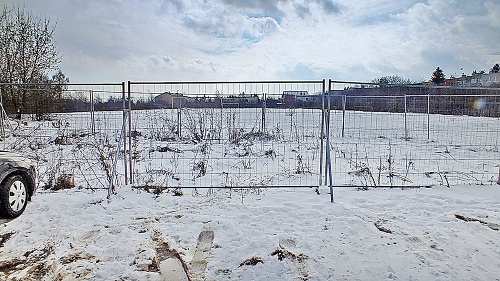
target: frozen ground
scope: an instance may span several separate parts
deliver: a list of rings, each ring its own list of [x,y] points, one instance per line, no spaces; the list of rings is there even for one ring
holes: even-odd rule
[[[75,189],[55,192],[39,191],[22,216],[12,221],[1,219],[0,224],[0,280],[165,280],[160,273],[160,261],[180,258],[192,280],[500,280],[500,187],[496,185],[467,185],[448,188],[437,186],[421,189],[371,189],[362,191],[354,188],[335,189],[336,202],[331,204],[325,187],[319,196],[312,189],[277,189],[237,191],[221,190],[183,190],[182,196],[174,196],[173,192],[156,195],[126,186],[118,188],[118,193],[108,203],[105,190],[94,191]]]

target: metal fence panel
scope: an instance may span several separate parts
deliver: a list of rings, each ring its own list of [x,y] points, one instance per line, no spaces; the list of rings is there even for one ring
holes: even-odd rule
[[[323,81],[295,81],[291,82],[202,82],[130,83],[131,99],[136,103],[141,100],[145,102],[154,101],[155,106],[162,108],[133,110],[132,115],[132,153],[134,180],[135,185],[179,187],[260,187],[285,186],[318,186],[321,146],[321,125],[322,111],[318,108],[297,108],[289,101],[282,99],[287,93],[295,99],[300,93],[304,94],[303,106],[312,105],[312,100],[304,100],[315,95],[319,102],[324,91]]]
[[[74,186],[88,188],[108,188],[111,180],[119,184],[126,184],[124,161],[118,162],[119,168],[114,167],[113,159],[118,156],[122,161],[126,158],[124,154],[116,154],[118,141],[123,123],[122,104],[124,92],[124,84],[75,84],[57,85],[35,84],[4,84],[0,85],[3,100],[2,107],[2,135],[0,144],[3,150],[14,151],[33,159],[37,168],[38,186],[56,189]],[[23,110],[3,106],[8,104],[6,99],[9,90],[16,94],[26,93],[32,98],[40,97],[36,102],[35,107],[26,106]],[[44,98],[44,95],[52,95],[53,89],[58,89],[57,98],[58,102],[57,106],[53,106],[53,100]],[[44,111],[38,110],[41,105]]]
[[[388,186],[418,186],[472,184],[495,184],[499,179],[499,167],[500,153],[498,149],[498,139],[500,132],[500,122],[498,109],[499,89],[472,89],[437,87],[399,87],[395,89],[384,89],[374,85],[366,85],[351,83],[330,83],[330,89],[337,88],[332,99],[344,100],[345,104],[335,107],[331,115],[330,126],[333,178],[337,185]]]
[[[500,88],[459,88],[416,86],[383,86],[366,83],[330,81],[326,96],[324,81],[268,81],[264,82],[168,82],[160,83],[136,82],[109,84],[70,84],[64,85],[0,84],[2,101],[0,143],[2,149],[20,152],[36,161],[40,186],[54,187],[68,177],[76,187],[108,188],[110,183],[168,187],[231,187],[314,186],[326,184],[331,166],[333,186],[419,186],[469,184],[493,184],[499,181]],[[330,159],[324,145],[329,141]],[[24,107],[19,111],[15,110],[24,100]]]

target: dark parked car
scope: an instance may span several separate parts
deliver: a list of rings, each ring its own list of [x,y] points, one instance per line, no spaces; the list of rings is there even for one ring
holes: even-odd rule
[[[28,201],[30,201],[36,189],[35,178],[35,168],[30,160],[17,154],[5,151],[0,151],[0,216],[3,217],[14,218],[22,214],[26,207]]]

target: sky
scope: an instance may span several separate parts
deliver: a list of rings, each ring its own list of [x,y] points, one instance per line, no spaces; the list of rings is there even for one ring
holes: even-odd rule
[[[474,70],[487,71],[500,60],[500,2],[496,0],[431,0],[425,1],[403,0],[381,0],[363,1],[339,0],[122,0],[0,0],[0,4],[11,6],[23,6],[37,17],[48,19],[56,26],[54,41],[62,57],[60,67],[73,83],[110,83],[126,81],[243,81],[270,80],[315,80],[328,79],[367,82],[382,76],[397,75],[416,81],[428,80],[438,65],[447,77],[470,73]]]

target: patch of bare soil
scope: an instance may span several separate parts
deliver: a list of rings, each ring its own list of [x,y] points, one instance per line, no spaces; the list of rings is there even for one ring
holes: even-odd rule
[[[470,217],[466,217],[462,215],[458,214],[455,214],[455,217],[466,222],[478,222],[488,227],[493,230],[498,231],[500,230],[500,226],[499,224],[487,222],[483,220],[475,218]]]
[[[73,253],[66,256],[64,256],[59,259],[61,264],[63,264],[63,265],[75,262],[79,260],[90,260],[95,258],[96,257],[88,253],[82,252],[75,252],[77,253]]]
[[[13,219],[3,218],[5,217],[0,217],[0,225],[5,224],[6,224],[12,220]]]
[[[260,257],[251,257],[253,258],[249,258],[242,262],[241,262],[239,266],[253,266],[258,264],[259,263],[264,263],[263,259]]]
[[[300,275],[299,278],[302,280],[310,280],[309,272],[306,266],[305,261],[310,257],[303,253],[297,253],[296,247],[297,243],[295,239],[287,238],[289,239],[282,239],[280,240],[278,248],[274,250],[271,254],[271,256],[277,256],[278,260],[281,261],[288,260],[292,261]]]
[[[303,262],[306,258],[307,260],[308,256],[301,253],[302,254],[296,254],[284,248],[280,248],[282,247],[278,248],[271,253],[271,256],[277,256],[277,257],[279,261],[284,261],[282,260],[286,259],[294,261]]]
[[[4,246],[5,242],[7,242],[14,234],[13,232],[9,232],[11,233],[0,234],[0,248]]]
[[[383,220],[379,220],[375,222],[374,223],[375,226],[379,231],[384,232],[390,234],[392,234],[393,233],[391,229],[384,227],[383,224],[385,221]]]
[[[78,251],[59,258],[59,264],[63,266],[58,272],[54,273],[55,276],[53,280],[56,281],[82,280],[86,280],[86,276],[92,272],[92,269],[87,266],[75,262],[82,261],[90,261],[95,259],[94,255],[87,253],[83,251]]]
[[[9,277],[13,274],[20,271],[25,271],[26,273],[21,280],[32,281],[36,280],[37,281],[42,279],[50,271],[50,267],[47,262],[47,257],[53,253],[54,251],[53,247],[49,246],[45,246],[44,248],[31,250],[18,257],[13,258],[8,260],[0,260],[0,280],[17,280]]]
[[[159,272],[164,275],[168,275],[172,274],[178,277],[174,278],[181,280],[186,280],[191,281],[188,274],[189,270],[188,264],[184,260],[183,258],[177,250],[171,247],[169,243],[162,238],[158,232],[155,232],[152,238],[155,245],[155,250],[156,254],[155,258],[153,262],[149,267],[149,271],[154,271]],[[184,272],[167,272],[169,273],[162,272],[162,262],[165,269],[165,261],[168,261],[168,266],[172,267],[176,267],[179,262],[183,271]],[[169,268],[175,270],[175,269]]]
[[[214,231],[207,229],[202,231],[199,235],[193,258],[190,263],[187,263],[182,256],[176,249],[172,248],[170,244],[162,238],[157,231],[153,236],[153,240],[155,244],[155,249],[156,255],[152,264],[149,266],[148,271],[155,271],[160,273],[160,280],[191,281],[205,280],[205,273],[208,261],[212,248],[214,236]]]

